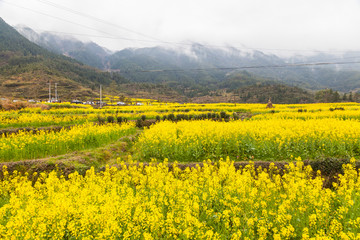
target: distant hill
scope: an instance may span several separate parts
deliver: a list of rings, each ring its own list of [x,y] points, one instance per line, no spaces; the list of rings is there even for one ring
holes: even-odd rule
[[[218,85],[211,91],[207,95],[194,97],[191,101],[198,102],[226,102],[249,103],[266,103],[270,98],[275,103],[311,103],[315,101],[314,95],[308,91],[305,90],[298,87],[294,87],[279,83],[279,82],[256,76],[248,72],[244,71],[233,75]]]
[[[340,64],[321,66],[271,68],[263,67],[248,69],[231,70],[225,68],[230,68],[254,66],[284,65],[295,63],[360,61],[360,52],[349,52],[339,55],[321,53],[310,56],[297,55],[290,58],[282,58],[272,54],[266,54],[260,51],[252,50],[242,50],[232,47],[217,47],[207,46],[196,43],[169,48],[158,47],[131,49],[126,49],[113,53],[93,43],[84,43],[73,38],[63,37],[49,33],[43,33],[39,34],[23,27],[17,29],[27,38],[48,49],[71,57],[86,64],[105,70],[119,72],[125,77],[135,82],[158,83],[167,83],[171,86],[176,86],[185,90],[189,88],[200,89],[226,80],[228,77],[244,70],[261,77],[274,80],[283,84],[314,90],[329,88],[344,92],[360,90],[360,64]],[[147,72],[151,70],[167,70],[165,71],[155,71]]]
[[[34,31],[30,28],[25,26],[16,26],[15,29],[22,35],[32,42],[52,52],[70,57],[79,61],[87,65],[102,69],[106,69],[106,59],[111,53],[111,51],[101,47],[95,43],[91,42],[87,43],[84,43],[70,36],[63,36],[50,33],[46,32],[39,34]]]
[[[315,90],[329,87],[345,92],[350,90],[357,91],[360,87],[360,72],[357,65],[291,68],[268,68],[260,66],[281,65],[297,62],[328,60],[332,56],[312,56],[311,58],[300,56],[287,59],[253,50],[245,51],[230,47],[223,48],[206,46],[195,43],[179,48],[169,48],[159,47],[132,49],[125,49],[114,53],[94,43],[84,43],[74,38],[60,36],[49,33],[39,34],[26,27],[17,28],[27,39],[22,36],[2,20],[0,20],[0,96],[48,99],[48,82],[57,83],[59,96],[67,100],[76,98],[80,99],[95,98],[98,94],[98,88],[101,83],[106,94],[150,98],[169,101],[192,102],[266,102],[270,97],[274,103],[284,103],[315,102],[314,94],[299,87]],[[352,60],[356,60],[356,56],[349,53]],[[250,66],[256,68],[241,68]]]
[[[46,99],[48,95],[48,82],[58,83],[58,92],[60,97],[68,99],[83,97],[83,98],[96,96],[98,91],[98,86],[102,84],[108,87],[112,82],[119,83],[129,82],[119,75],[112,75],[109,73],[105,73],[66,56],[58,55],[42,48],[26,39],[0,18],[0,95],[3,97]]]

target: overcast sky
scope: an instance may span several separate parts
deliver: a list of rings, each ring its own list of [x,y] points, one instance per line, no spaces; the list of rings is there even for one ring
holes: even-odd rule
[[[159,45],[180,46],[185,43],[196,42],[217,46],[231,45],[240,48],[252,48],[261,50],[276,49],[281,53],[300,53],[296,50],[318,50],[332,52],[347,50],[360,50],[360,0],[189,0],[60,0],[0,0],[0,16],[11,25],[23,24],[37,31],[51,31],[65,33],[77,33],[76,37],[86,40],[91,40],[111,50],[118,50],[128,47],[138,47]]]

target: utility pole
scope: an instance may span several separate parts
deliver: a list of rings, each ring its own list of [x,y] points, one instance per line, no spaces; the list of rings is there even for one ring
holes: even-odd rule
[[[51,82],[49,81],[48,85],[49,83],[49,104],[51,101]]]
[[[55,101],[57,102],[58,101],[57,88],[57,83],[55,83]]]
[[[102,108],[102,85],[100,85],[100,108]]]

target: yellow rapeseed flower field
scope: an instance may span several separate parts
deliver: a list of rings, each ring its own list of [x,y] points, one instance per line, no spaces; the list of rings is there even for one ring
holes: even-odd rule
[[[264,104],[237,104],[229,103],[207,104],[189,104],[166,103],[148,104],[140,106],[135,105],[125,106],[106,106],[102,109],[85,106],[72,105],[68,103],[64,104],[55,103],[57,104],[48,104],[53,108],[49,109],[30,108],[8,111],[0,111],[0,128],[19,127],[37,127],[55,125],[64,125],[81,124],[87,121],[95,121],[100,117],[105,118],[109,116],[115,117],[121,117],[129,119],[138,119],[144,114],[149,119],[155,119],[157,116],[161,118],[169,114],[185,114],[189,116],[193,116],[201,114],[218,114],[223,111],[231,116],[235,113],[245,113],[254,114],[253,118],[297,118],[301,119],[316,118],[324,118],[359,119],[358,111],[360,110],[359,104],[355,103],[317,104],[277,104],[274,109],[266,109]]]
[[[0,137],[0,160],[4,161],[24,159],[32,159],[54,155],[64,154],[70,151],[79,150],[88,148],[101,146],[117,139],[135,132],[135,128],[133,123],[115,124],[111,124],[99,125],[91,123],[85,123],[87,124],[73,126],[69,130],[64,128],[59,131],[49,131],[41,130],[36,132],[36,133],[23,131],[5,136]]]
[[[274,104],[275,108],[267,109],[264,104],[235,104],[229,103],[207,104],[184,104],[144,101],[144,106],[106,106],[101,109],[86,107],[79,108],[69,104],[58,104],[47,110],[32,108],[13,111],[0,111],[0,128],[74,125],[59,131],[40,130],[35,132],[22,131],[0,135],[0,161],[14,161],[22,159],[33,159],[66,153],[70,151],[96,147],[113,142],[124,136],[137,133],[134,122],[120,124],[122,118],[137,119],[145,115],[146,119],[157,118],[156,124],[142,130],[131,149],[134,159],[152,162],[148,165],[143,163],[120,163],[118,167],[106,167],[105,171],[96,172],[93,167],[83,176],[76,172],[62,177],[60,172],[27,174],[9,173],[5,166],[0,176],[0,239],[323,239],[360,239],[360,184],[359,173],[354,166],[355,158],[360,157],[360,105],[356,103],[314,104]],[[344,174],[338,177],[332,188],[324,188],[320,172],[314,172],[310,166],[305,166],[301,159],[322,159],[330,157],[351,159],[351,164],[344,165]],[[237,170],[229,159],[236,161],[253,159],[258,160],[284,160],[296,162],[288,164],[283,174],[272,163],[269,169],[255,169],[253,163]],[[174,164],[169,171],[168,161],[199,162],[205,160],[202,167],[180,169]],[[216,120],[201,120],[179,121],[178,115],[187,115],[186,119],[210,116]],[[171,121],[158,121],[171,114]],[[114,123],[106,123],[108,116]],[[243,120],[235,120],[242,115]],[[165,159],[163,163],[154,163]]]
[[[323,156],[332,157],[351,157],[360,155],[360,122],[353,119],[342,120],[337,118],[326,118],[301,120],[297,118],[287,119],[273,117],[248,121],[241,121],[219,122],[207,120],[197,121],[185,121],[175,122],[165,121],[152,126],[144,131],[139,138],[136,147],[142,159],[149,160],[153,158],[162,159],[167,158],[171,161],[201,161],[208,158],[214,159],[229,156],[241,160],[254,158],[258,159],[275,160],[290,159],[292,155],[315,159]]]
[[[215,165],[205,161],[203,167],[181,170],[175,165],[170,172],[167,162],[146,166],[121,164],[120,169],[107,167],[104,172],[95,173],[94,169],[89,169],[84,177],[75,172],[69,175],[67,180],[56,172],[38,174],[35,184],[27,176],[16,173],[9,174],[4,167],[4,180],[0,182],[0,239],[7,239],[360,239],[360,181],[359,174],[351,163],[344,166],[344,174],[339,176],[339,180],[333,189],[325,189],[320,175],[313,172],[310,166],[305,166],[298,158],[296,164],[292,163],[288,165],[283,175],[278,174],[275,166],[271,165],[269,170],[255,169],[251,163],[246,167],[236,170],[232,162],[228,159],[225,161],[221,160]]]

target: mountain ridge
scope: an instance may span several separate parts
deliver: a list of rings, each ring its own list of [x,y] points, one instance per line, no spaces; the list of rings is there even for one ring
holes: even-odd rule
[[[296,56],[285,58],[278,57],[274,54],[269,54],[256,50],[241,50],[231,46],[223,47],[208,46],[197,43],[193,43],[179,47],[161,47],[161,46],[142,48],[129,48],[114,52],[106,51],[104,48],[101,56],[95,52],[103,47],[96,44],[97,50],[87,47],[89,43],[84,43],[79,40],[74,40],[79,46],[76,51],[63,51],[62,54],[66,54],[71,57],[86,64],[99,68],[105,71],[121,72],[124,77],[136,82],[145,82],[158,84],[164,82],[176,82],[183,81],[185,85],[192,83],[200,83],[205,85],[223,81],[227,79],[227,77],[237,73],[242,70],[217,70],[217,68],[224,68],[258,66],[284,65],[302,62],[322,62],[338,60],[343,61],[347,59],[354,61],[360,61],[360,52],[348,52],[340,56],[329,54],[320,53],[312,56]],[[300,87],[312,90],[317,89],[332,88],[343,92],[356,91],[360,88],[360,64],[337,65],[336,64],[327,66],[271,68],[248,69],[248,71],[261,77],[272,79],[287,85]],[[43,47],[61,49],[61,45],[55,43],[58,42],[53,40],[49,42],[39,42]],[[155,71],[150,74],[140,73],[148,70],[183,70],[176,73],[160,72]],[[191,72],[194,69],[207,69],[208,71],[198,71],[197,73]],[[40,40],[42,35],[52,36],[49,33],[37,34]],[[55,35],[51,39],[56,39]],[[47,46],[53,44],[53,47]]]
[[[246,52],[230,47],[225,49],[213,48],[196,43],[192,44],[186,49],[167,49],[163,47],[128,49],[112,53],[93,43],[83,43],[74,39],[60,39],[49,34],[38,37],[30,28],[26,31],[31,33],[34,41],[43,39],[59,45],[47,46],[48,50],[33,43],[23,37],[1,19],[0,26],[0,94],[4,96],[43,99],[47,99],[49,83],[58,83],[58,91],[64,99],[93,99],[98,96],[98,85],[103,85],[104,91],[111,95],[125,95],[131,97],[138,97],[185,102],[191,101],[202,102],[260,102],[267,101],[269,97],[281,103],[314,102],[314,95],[295,86],[291,86],[277,76],[279,72],[274,71],[274,76],[264,77],[260,73],[230,69],[226,69],[229,65],[237,67],[249,65],[265,65],[284,64],[284,60],[274,55],[268,55],[258,51],[250,51]],[[94,63],[100,59],[106,66],[104,71],[88,66],[80,61],[80,56],[86,56]],[[161,69],[166,71],[155,71]],[[354,79],[356,85],[358,80]]]
[[[83,64],[75,59],[53,53],[31,42],[18,33],[15,29],[8,25],[4,20],[0,18],[0,91],[3,96],[13,97],[40,98],[44,99],[48,93],[48,83],[59,83],[59,90],[63,93],[62,97],[70,98],[75,98],[79,96],[89,97],[95,97],[99,84],[109,85],[114,81],[119,83],[128,81],[118,75],[112,76],[108,73],[105,73],[92,67]]]

